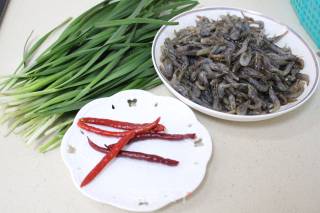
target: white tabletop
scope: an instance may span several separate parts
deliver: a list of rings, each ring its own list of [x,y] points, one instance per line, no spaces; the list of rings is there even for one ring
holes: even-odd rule
[[[208,172],[205,180],[199,189],[189,198],[185,201],[180,201],[161,210],[158,212],[193,212],[264,213],[277,212],[288,213],[299,212],[318,213],[320,208],[320,96],[318,90],[315,95],[303,106],[297,110],[281,117],[262,122],[248,123],[229,122],[209,117],[196,112],[198,119],[207,127],[211,134],[214,142],[214,154],[208,168]],[[111,206],[97,203],[81,195],[73,185],[68,171],[63,163],[58,149],[46,154],[39,154],[31,147],[26,146],[21,137],[14,135],[4,137],[5,127],[1,125],[0,134],[0,212],[40,212],[124,212]],[[75,16],[100,0],[11,0],[7,13],[0,29],[0,75],[11,73],[20,61],[22,56],[23,45],[31,30],[35,31],[34,36],[39,36],[70,16]],[[255,0],[200,0],[202,6],[224,6],[239,7],[259,11],[280,21],[290,26],[304,37],[315,51],[315,46],[301,26],[290,5],[288,0],[259,1]],[[155,94],[170,95],[167,89],[163,85],[152,90]]]

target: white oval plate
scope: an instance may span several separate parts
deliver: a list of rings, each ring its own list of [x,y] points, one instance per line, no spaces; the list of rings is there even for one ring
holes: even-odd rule
[[[179,25],[171,26],[164,26],[160,28],[154,39],[152,47],[152,58],[154,66],[161,80],[169,90],[173,94],[182,101],[191,107],[199,111],[209,115],[215,117],[227,120],[240,121],[256,121],[269,119],[284,114],[297,108],[307,101],[315,91],[319,80],[319,66],[314,53],[308,46],[306,42],[294,31],[291,28],[257,12],[240,9],[232,8],[206,7],[185,12],[171,19],[170,21],[175,21],[179,22]],[[282,46],[286,45],[292,49],[292,52],[305,60],[305,67],[301,72],[309,75],[310,79],[310,84],[305,89],[304,93],[300,96],[296,102],[283,106],[276,112],[263,115],[235,115],[217,111],[197,104],[181,95],[173,89],[166,78],[162,74],[159,69],[161,52],[161,47],[164,43],[164,40],[168,37],[173,38],[175,30],[179,30],[188,26],[195,26],[196,16],[205,16],[215,20],[219,18],[222,15],[228,14],[233,15],[242,16],[241,11],[243,11],[245,15],[264,22],[266,33],[270,35],[278,35],[288,30],[287,34],[277,45]]]
[[[61,149],[62,158],[70,171],[74,184],[83,194],[96,201],[108,204],[127,210],[144,212],[156,210],[170,203],[187,196],[197,188],[205,176],[206,168],[212,152],[212,143],[210,135],[203,125],[199,122],[190,108],[175,98],[156,96],[148,92],[140,90],[127,90],[107,98],[97,99],[84,106],[78,113],[72,125],[63,137]],[[101,159],[103,154],[95,151],[87,143],[87,136],[100,146],[116,142],[116,138],[102,137],[79,129],[76,124],[80,117],[91,117],[106,118],[138,123],[153,122],[158,116],[162,117],[160,123],[165,125],[167,133],[197,133],[197,139],[201,138],[201,144],[191,139],[175,142],[159,140],[149,140],[133,143],[125,147],[125,150],[138,151],[178,160],[179,164],[175,168],[155,163],[123,158],[116,158],[89,184],[81,189],[79,186],[82,180]],[[128,100],[137,99],[136,105],[129,107]]]

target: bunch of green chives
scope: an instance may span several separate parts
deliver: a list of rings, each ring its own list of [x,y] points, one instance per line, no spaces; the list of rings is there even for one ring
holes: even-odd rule
[[[0,101],[4,109],[1,121],[9,123],[9,132],[13,131],[22,135],[28,144],[38,141],[42,144],[37,148],[41,152],[45,152],[59,146],[62,137],[72,122],[77,110],[87,103],[96,98],[109,96],[126,89],[149,89],[161,84],[153,68],[151,57],[151,43],[158,29],[163,25],[178,24],[167,20],[178,14],[194,7],[198,2],[189,0],[105,0],[82,14],[73,20],[69,19],[42,37],[30,48],[24,52],[23,60],[13,75],[4,77],[0,85]],[[71,21],[57,40],[37,57],[33,60],[33,56],[37,50],[53,32]]]

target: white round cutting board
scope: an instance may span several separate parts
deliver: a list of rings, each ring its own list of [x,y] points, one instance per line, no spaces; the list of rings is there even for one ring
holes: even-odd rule
[[[206,168],[212,152],[212,143],[210,135],[204,126],[200,124],[191,109],[178,100],[170,97],[156,96],[148,92],[140,90],[127,90],[107,98],[97,99],[84,106],[78,113],[72,125],[63,138],[61,149],[62,157],[70,172],[75,185],[83,194],[97,201],[115,206],[129,211],[154,211],[170,203],[190,195],[200,184],[206,174]],[[80,183],[96,164],[100,161],[104,154],[94,150],[88,145],[87,137],[100,146],[116,142],[118,138],[103,137],[80,129],[76,124],[80,117],[91,117],[106,118],[137,123],[153,122],[159,115],[161,118],[160,123],[166,126],[166,133],[196,133],[197,139],[189,139],[181,141],[148,140],[132,143],[123,149],[159,155],[163,157],[179,160],[178,166],[172,167],[160,164],[125,158],[117,158],[110,162],[98,176],[87,186],[80,188]],[[136,104],[129,104],[128,100],[136,100]]]

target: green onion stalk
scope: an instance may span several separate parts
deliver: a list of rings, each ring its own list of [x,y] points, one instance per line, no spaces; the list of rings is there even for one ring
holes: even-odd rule
[[[97,98],[110,96],[120,91],[130,89],[151,89],[161,83],[154,70],[151,58],[151,43],[158,29],[163,25],[174,25],[179,23],[167,21],[179,13],[192,9],[198,1],[188,0],[105,0],[86,11],[76,18],[67,20],[43,36],[29,48],[25,48],[22,61],[12,75],[1,78],[0,89],[0,101],[3,107],[3,114],[0,121],[8,124],[9,133],[14,132],[23,136],[28,144],[36,143],[37,149],[41,152],[46,152],[60,145],[62,137],[72,123],[75,115],[79,109],[87,103]],[[36,57],[34,56],[37,51],[46,41],[50,35],[61,27],[65,28],[53,43]]]

